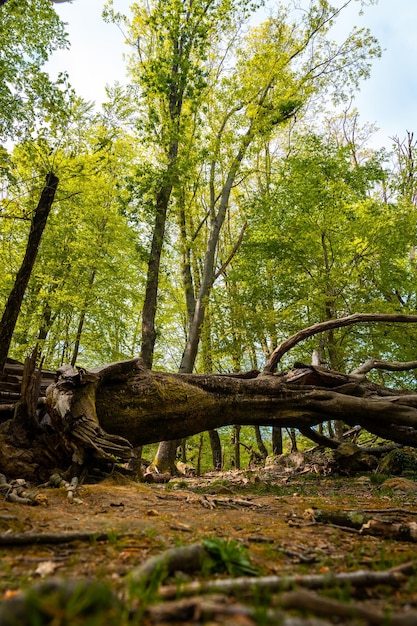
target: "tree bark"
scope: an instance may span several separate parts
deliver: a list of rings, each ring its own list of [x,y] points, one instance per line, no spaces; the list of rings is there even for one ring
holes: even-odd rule
[[[222,454],[220,438],[217,430],[209,430],[208,432],[212,454],[213,464],[213,468],[219,471],[222,467]]]
[[[70,461],[72,452],[83,462],[88,458],[110,460],[131,458],[131,447],[162,441],[170,441],[227,425],[260,425],[301,429],[306,433],[320,423],[332,419],[341,419],[351,426],[360,425],[374,434],[401,444],[417,447],[417,393],[391,390],[370,382],[319,367],[299,365],[286,374],[258,375],[250,378],[222,375],[173,374],[143,370],[137,359],[94,369],[90,372],[61,369],[59,380],[48,388],[47,405],[56,429],[49,442],[45,434],[31,443],[24,457],[19,449],[12,464],[11,446],[18,445],[12,423],[0,433],[0,471],[13,478],[15,470],[21,476],[24,461],[29,475],[41,469],[61,467]]]
[[[146,367],[150,368],[152,367],[156,337],[155,322],[159,281],[159,272],[165,232],[166,220],[167,212],[172,190],[172,183],[170,182],[162,186],[157,195],[156,202],[156,209],[155,222],[148,265],[145,295],[142,312],[142,333],[141,356]],[[170,169],[168,170],[167,177],[171,175]]]
[[[208,430],[230,425],[271,426],[275,428],[298,429],[313,440],[325,445],[335,446],[314,429],[318,425],[338,419],[352,427],[359,426],[378,436],[406,446],[417,447],[417,393],[404,390],[389,389],[368,381],[362,373],[345,374],[317,366],[297,363],[291,371],[277,374],[254,371],[241,374],[219,375],[172,374],[147,370],[142,367],[140,358],[103,366],[87,372],[81,369],[76,373],[69,365],[58,371],[57,381],[48,387],[46,404],[56,430],[49,438],[44,433],[29,444],[28,449],[13,451],[13,446],[19,449],[22,439],[16,431],[17,422],[13,419],[0,425],[0,471],[11,477],[25,475],[24,467],[29,475],[41,474],[39,468],[62,467],[70,458],[70,452],[83,461],[91,458],[105,461],[126,460],[132,458],[132,447],[163,441],[173,441]],[[417,321],[417,316],[381,316],[357,315],[349,317],[348,324],[354,316],[357,321]],[[345,318],[332,322],[346,325]],[[411,367],[416,367],[416,362],[410,362]],[[378,368],[384,365],[378,360]]]
[[[262,458],[266,459],[268,455],[268,451],[264,444],[262,437],[262,433],[261,433],[259,425],[258,425],[254,427],[255,429],[255,435],[258,447],[259,452]]]
[[[134,372],[122,381],[113,380],[99,385],[96,394],[97,415],[104,430],[126,437],[134,446],[166,440],[174,440],[226,425],[258,425],[294,428],[312,427],[331,419],[342,419],[351,426],[360,425],[377,435],[405,445],[417,446],[417,394],[389,389],[336,372],[301,364],[286,374],[240,378],[234,376],[178,374],[147,371]]]
[[[282,429],[278,427],[273,427],[272,430],[272,451],[273,455],[281,455],[283,452],[283,444]]]
[[[41,240],[54,199],[59,180],[51,171],[47,176],[45,185],[42,191],[40,199],[31,221],[31,226],[24,257],[22,263],[16,276],[15,282],[11,291],[0,322],[0,374],[2,374],[4,369],[14,331],[24,296],[34,265],[38,252]]]

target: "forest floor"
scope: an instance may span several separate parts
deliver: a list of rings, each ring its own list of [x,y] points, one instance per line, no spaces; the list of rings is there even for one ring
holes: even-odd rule
[[[310,622],[305,612],[292,622],[298,614],[289,602],[285,618],[278,623],[277,616],[282,607],[279,593],[229,594],[222,598],[217,594],[211,597],[211,605],[205,605],[201,595],[185,608],[180,591],[165,612],[163,600],[155,594],[135,618],[134,607],[140,607],[142,600],[128,595],[127,584],[129,573],[148,559],[176,546],[182,546],[212,538],[235,541],[245,549],[252,565],[258,569],[260,576],[270,575],[279,576],[296,575],[301,579],[312,574],[322,575],[324,579],[340,572],[383,571],[416,560],[416,542],[363,534],[356,528],[315,521],[315,510],[338,513],[361,509],[375,519],[413,525],[417,518],[417,482],[396,478],[385,484],[379,475],[366,474],[349,477],[316,474],[312,470],[271,468],[211,473],[198,477],[175,479],[166,484],[146,484],[133,482],[118,473],[96,484],[87,484],[79,488],[74,501],[70,501],[64,488],[42,488],[43,505],[30,506],[0,500],[0,594],[4,601],[39,581],[58,577],[62,579],[91,579],[103,581],[133,609],[126,623],[145,624],[222,624],[246,626],[271,623],[293,624],[354,624],[383,623],[360,617],[337,616],[338,609],[313,610],[316,616],[327,611],[331,614]],[[417,569],[391,584],[345,585],[333,590],[325,584],[324,597],[342,604],[369,608],[371,613],[400,616],[417,610]],[[197,571],[189,575],[181,574],[183,581],[231,578],[227,573],[210,575]],[[110,624],[112,620],[84,621],[80,614],[71,624]],[[171,576],[164,584],[180,584]],[[15,545],[23,536],[26,545]],[[53,624],[67,624],[55,617]],[[45,534],[54,535],[44,543]],[[19,624],[33,624],[22,620]],[[68,533],[81,533],[78,537]]]

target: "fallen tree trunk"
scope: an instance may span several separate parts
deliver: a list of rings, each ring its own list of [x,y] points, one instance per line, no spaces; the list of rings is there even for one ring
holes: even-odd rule
[[[360,425],[370,432],[398,443],[417,447],[417,394],[403,394],[386,389],[365,381],[360,382],[345,375],[312,366],[296,367],[285,375],[258,376],[250,379],[211,375],[171,374],[147,371],[133,374],[122,381],[109,381],[97,389],[96,400],[97,415],[103,428],[126,438],[135,446],[192,435],[205,430],[233,424],[303,428],[312,427],[328,420],[339,419],[351,426]]]
[[[295,428],[324,445],[332,442],[317,434],[313,427],[326,421],[341,420],[350,426],[361,426],[371,433],[399,444],[417,447],[417,393],[384,388],[367,380],[364,373],[375,367],[385,367],[381,361],[373,361],[349,375],[312,365],[297,363],[288,373],[273,373],[276,364],[284,353],[303,338],[328,330],[330,321],[302,330],[278,347],[262,373],[255,371],[242,374],[214,375],[173,374],[146,370],[138,359],[111,364],[88,371],[67,366],[57,372],[57,379],[47,390],[46,404],[54,433],[34,432],[32,437],[23,437],[16,419],[12,419],[0,426],[0,470],[10,478],[24,475],[28,479],[35,477],[43,481],[48,470],[67,467],[71,461],[80,466],[95,462],[127,461],[132,458],[134,447],[156,442],[174,440],[228,425],[252,425]],[[368,322],[417,322],[417,316],[377,315],[356,314],[347,318],[331,321],[332,327]],[[384,364],[392,370],[404,369],[397,363]],[[414,360],[407,366],[416,367]]]
[[[144,370],[137,360],[92,371],[99,378],[95,398],[95,407],[100,424],[105,431],[124,437],[134,446],[189,436],[210,429],[232,424],[311,428],[327,420],[340,419],[352,426],[359,424],[372,433],[399,443],[417,447],[417,394],[401,393],[378,386],[366,380],[359,381],[355,378],[318,367],[299,364],[288,373],[266,375],[253,372],[250,378],[243,376],[174,374]],[[49,388],[48,401],[53,414],[58,398],[51,403],[53,389]]]
[[[298,364],[288,373],[267,375],[253,372],[248,376],[174,374],[145,370],[138,359],[105,366],[88,372],[81,370],[76,372],[69,367],[60,370],[57,382],[48,387],[46,402],[56,433],[49,438],[52,443],[47,445],[48,437],[45,433],[39,435],[40,449],[37,460],[31,459],[36,449],[36,438],[24,452],[24,463],[37,463],[39,467],[65,467],[71,460],[83,464],[89,459],[106,461],[130,459],[134,446],[189,436],[206,430],[234,424],[291,427],[305,431],[325,421],[339,418],[351,426],[360,425],[374,434],[401,444],[417,447],[417,394],[397,392],[370,382],[315,366]],[[10,475],[11,456],[10,449],[17,434],[11,425],[2,425],[5,439],[0,440],[0,471]],[[21,450],[17,467],[21,476],[23,459]]]

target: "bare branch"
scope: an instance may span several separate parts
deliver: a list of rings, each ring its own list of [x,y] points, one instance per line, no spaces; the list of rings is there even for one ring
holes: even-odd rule
[[[279,345],[272,353],[264,368],[264,373],[269,373],[274,372],[282,357],[297,344],[306,339],[317,334],[333,329],[364,323],[417,323],[417,315],[387,314],[379,314],[355,313],[355,314],[341,318],[329,320],[315,324],[300,331]]]
[[[261,590],[272,592],[291,590],[296,585],[309,590],[347,585],[355,587],[364,587],[381,584],[396,585],[404,581],[407,574],[415,571],[416,563],[412,562],[397,567],[383,571],[369,571],[361,570],[354,572],[343,572],[330,574],[308,574],[304,576],[297,575],[293,576],[279,576],[275,575],[255,577],[242,577],[201,582],[193,582],[178,586],[178,584],[161,587],[157,594],[166,599],[177,597],[179,593],[183,597],[204,593],[216,593],[235,594],[251,592],[255,593]]]
[[[368,373],[373,369],[378,369],[390,371],[405,371],[413,369],[417,369],[417,361],[401,362],[388,362],[380,360],[374,359],[370,359],[363,364],[358,368],[351,372],[350,376],[359,377],[364,376]]]

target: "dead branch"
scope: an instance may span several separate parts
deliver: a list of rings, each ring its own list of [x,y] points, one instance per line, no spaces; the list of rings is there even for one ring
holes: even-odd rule
[[[81,532],[68,532],[64,533],[4,533],[0,534],[0,546],[20,546],[27,545],[50,544],[70,543],[76,541],[107,541],[112,536],[111,532],[107,533]],[[129,536],[129,534],[125,534],[124,536]]]
[[[374,535],[401,541],[413,542],[417,542],[417,522],[399,523],[394,523],[386,521],[371,519],[360,528],[360,533],[364,535]]]
[[[285,593],[280,598],[280,604],[283,608],[308,611],[312,613],[324,616],[344,618],[359,620],[361,624],[372,626],[374,625],[378,626],[386,622],[391,626],[411,626],[417,622],[417,612],[414,611],[402,614],[391,614],[387,620],[387,615],[374,607],[370,608],[364,607],[358,604],[347,604],[331,599],[322,597],[315,593],[303,589]]]
[[[160,588],[158,594],[165,599],[175,598],[179,594],[183,597],[206,593],[238,594],[243,592],[259,594],[260,591],[275,592],[290,590],[297,586],[312,590],[346,585],[354,587],[361,587],[382,585],[397,586],[406,580],[406,575],[417,571],[417,561],[379,572],[360,570],[353,572],[344,572],[332,574],[314,574],[302,576],[297,575],[291,576],[263,576],[255,578],[241,577],[230,579],[214,580],[203,582],[194,582],[181,585],[171,585]]]
[[[283,356],[296,345],[302,341],[310,337],[323,332],[334,329],[364,323],[417,323],[417,315],[385,314],[377,314],[355,313],[355,314],[341,318],[329,320],[315,324],[309,327],[303,329],[286,340],[282,343],[274,350],[264,368],[264,373],[271,373],[275,371],[278,364]]]
[[[190,572],[199,571],[210,558],[209,554],[205,547],[199,543],[189,545],[171,548],[147,560],[140,566],[131,571],[129,577],[132,582],[136,584],[143,584],[150,580],[155,572],[159,575],[161,580],[177,571]]]
[[[201,598],[183,599],[147,607],[144,615],[153,623],[158,624],[170,622],[183,623],[193,621],[200,623],[211,623],[214,618],[220,618],[239,619],[236,623],[253,624],[258,623],[259,609],[254,608],[228,601],[224,598],[215,597],[210,599]],[[269,622],[283,626],[330,626],[330,622],[315,618],[303,618],[287,615],[281,610],[267,609],[261,613]]]
[[[390,371],[405,371],[413,369],[417,369],[417,361],[403,362],[389,362],[376,359],[370,359],[363,364],[358,368],[351,372],[350,376],[364,376],[368,373],[373,369],[378,369]]]

